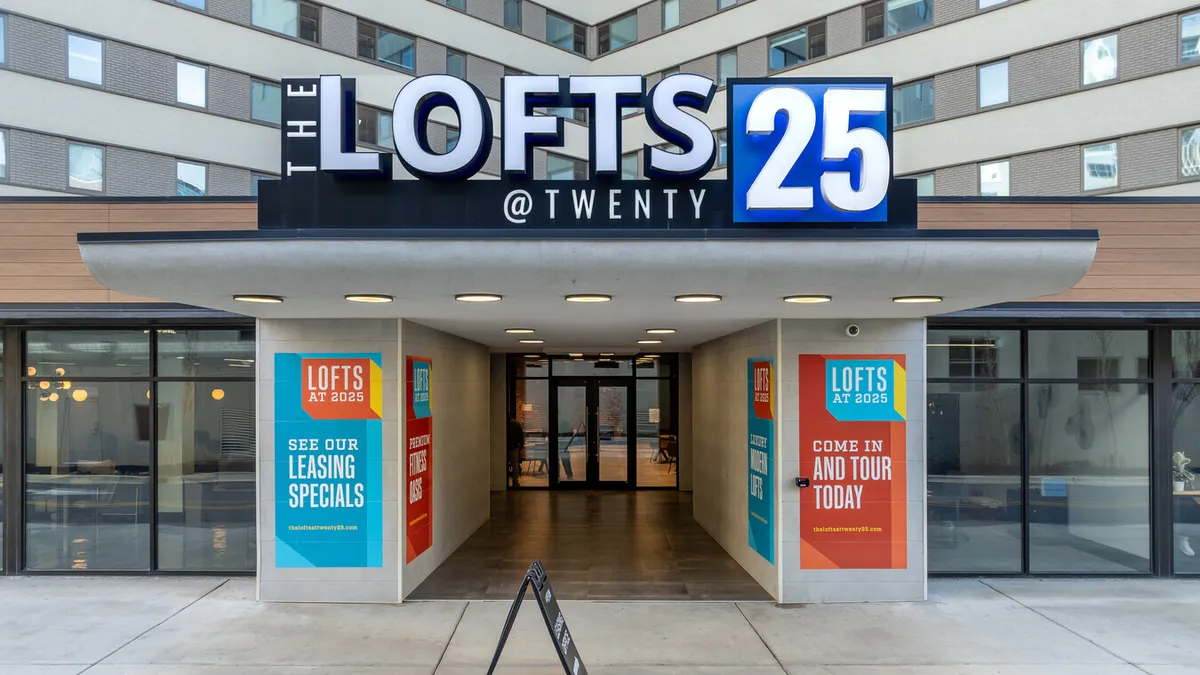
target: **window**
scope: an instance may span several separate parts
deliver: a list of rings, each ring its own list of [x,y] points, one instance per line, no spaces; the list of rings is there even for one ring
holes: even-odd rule
[[[1200,59],[1200,12],[1181,16],[1180,28],[1181,34],[1181,60],[1186,62]]]
[[[103,190],[104,168],[104,154],[102,148],[93,146],[71,143],[68,147],[68,186],[73,189],[99,192]]]
[[[637,13],[631,13],[599,26],[599,53],[604,54],[637,41]]]
[[[206,87],[207,71],[205,67],[177,61],[177,102],[198,107],[206,107]]]
[[[934,81],[930,80],[894,88],[893,93],[893,117],[894,126],[906,125],[933,119],[934,115]]]
[[[281,124],[281,86],[272,84],[254,81],[251,85],[251,119],[277,124]]]
[[[273,176],[257,174],[252,174],[251,193],[252,196],[259,196],[259,184],[263,181],[278,180],[278,178]]]
[[[5,15],[0,14],[0,64],[5,63],[6,61],[6,19]]]
[[[460,130],[457,128],[447,128],[447,152],[453,151],[456,147],[459,141],[460,135]]]
[[[252,0],[251,9],[251,21],[253,25],[269,30],[298,38],[315,43],[319,43],[319,35],[320,11],[318,6],[302,0]]]
[[[178,196],[203,196],[207,194],[207,167],[204,165],[177,161],[177,179],[176,183]]]
[[[680,70],[678,66],[662,71],[662,79],[675,75],[679,74]]]
[[[103,83],[103,41],[78,35],[70,34],[68,38],[68,79],[91,83],[99,85]]]
[[[1120,377],[1120,367],[1121,359],[1117,358],[1083,357],[1077,357],[1076,362],[1077,378],[1083,380],[1093,380],[1116,379]],[[1119,391],[1119,384],[1112,382],[1080,382],[1078,391]]]
[[[979,0],[979,9],[984,9],[1005,3],[1008,0]]]
[[[978,73],[979,105],[982,108],[1009,102],[1009,63],[1005,61],[980,67]]]
[[[1089,85],[1118,78],[1118,35],[1114,34],[1084,41],[1082,46],[1083,56],[1083,85]]]
[[[775,72],[801,64],[810,59],[817,58],[825,55],[825,21],[820,21],[804,27],[797,28],[771,38],[769,42],[768,67],[769,72]]]
[[[0,130],[0,179],[7,178],[7,132],[3,130]]]
[[[1184,177],[1195,177],[1200,176],[1200,128],[1194,128],[1183,131],[1181,139],[1181,172]]]
[[[738,71],[738,67],[737,52],[733,50],[718,55],[718,86],[722,87],[726,86],[728,79],[737,77]]]
[[[737,2],[737,0],[718,0],[718,10],[725,9],[734,6]]]
[[[411,71],[415,69],[415,40],[409,36],[391,31],[366,22],[360,21],[358,25],[358,57],[390,64]]]
[[[636,180],[638,177],[639,163],[639,156],[637,152],[633,152],[621,156],[621,176],[622,180]]]
[[[980,165],[980,195],[992,197],[1006,197],[1010,195],[1010,165],[1007,160]]]
[[[1117,187],[1119,183],[1118,168],[1118,146],[1116,142],[1086,147],[1083,150],[1083,191],[1089,191]]]
[[[716,132],[716,137],[717,153],[715,167],[722,168],[727,166],[728,156],[728,130],[727,129]]]
[[[516,30],[522,29],[522,0],[504,0],[504,12],[503,19],[505,27]]]
[[[547,175],[550,180],[587,180],[587,168],[585,163],[575,159],[547,153]]]
[[[679,0],[663,0],[662,7],[662,26],[663,30],[667,30],[680,26]]]
[[[466,70],[467,60],[465,55],[451,50],[447,50],[446,70],[447,74],[462,79],[466,79]]]
[[[550,44],[581,54],[586,52],[586,27],[552,13],[548,12],[546,16],[546,40]]]
[[[915,177],[917,184],[917,193],[918,197],[926,197],[935,195],[935,174],[930,173]]]
[[[466,0],[446,0],[447,6],[461,11],[466,11]]]
[[[390,147],[394,145],[392,138],[392,114],[374,108],[360,105],[357,109],[357,140],[362,143],[386,147]]]
[[[190,7],[200,10],[206,10],[206,0],[175,0],[176,3]]]
[[[900,34],[932,24],[932,0],[878,0],[864,6],[865,40],[868,42]]]
[[[578,107],[554,107],[545,109],[547,114],[561,117],[566,120],[573,120],[587,125],[588,117],[588,108]]]

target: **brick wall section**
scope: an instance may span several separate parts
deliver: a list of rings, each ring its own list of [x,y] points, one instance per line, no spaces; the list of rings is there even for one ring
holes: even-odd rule
[[[935,119],[940,120],[948,119],[974,113],[978,108],[978,75],[975,66],[935,75],[934,82]]]
[[[337,53],[349,56],[357,56],[357,17],[324,6],[321,11],[320,26],[322,47]]]
[[[67,187],[67,140],[15,129],[9,131],[8,164],[8,178],[11,183],[25,186],[62,191]]]
[[[646,86],[646,91],[648,94],[650,90],[662,80],[662,72],[655,72],[657,73],[652,73],[645,76]]]
[[[680,72],[696,74],[713,80],[717,79],[717,55],[709,55],[681,65]]]
[[[208,174],[207,196],[245,196],[251,194],[251,172],[248,170],[224,165],[210,164]]]
[[[830,15],[826,21],[826,45],[827,55],[833,56],[851,51],[860,48],[863,44],[864,20],[862,6],[856,6],[849,9]]]
[[[439,153],[443,153],[447,152],[447,126],[439,123],[429,123],[426,132],[430,149],[434,152]]]
[[[546,40],[546,9],[542,6],[527,2],[522,2],[522,33],[531,38],[544,43]]]
[[[6,52],[6,64],[13,70],[59,80],[67,79],[67,30],[35,22],[16,15],[8,15],[7,20]]]
[[[716,13],[717,9],[717,0],[680,0],[680,25],[682,26],[708,17]]]
[[[1174,67],[1180,60],[1179,31],[1179,19],[1175,14],[1124,28],[1119,31],[1118,50],[1119,75],[1121,79],[1129,79],[1162,72]]]
[[[1010,60],[1010,101],[1015,104],[1071,93],[1079,89],[1081,81],[1081,49],[1078,42],[1069,42],[1015,55]]]
[[[937,196],[977,196],[979,178],[977,165],[970,164],[939,169],[935,173],[935,191]]]
[[[739,45],[737,49],[738,63],[738,76],[743,77],[765,77],[768,72],[768,53],[769,41],[766,37],[761,39]]]
[[[494,139],[488,156],[481,170],[482,173],[494,176],[499,176],[501,172],[501,145],[499,139]]]
[[[176,195],[176,169],[175,162],[171,157],[122,148],[106,147],[105,170],[106,195],[115,196],[159,197]]]
[[[251,78],[245,74],[213,67],[209,67],[208,72],[208,108],[210,112],[242,120],[249,120],[251,115],[251,101],[250,96]]]
[[[656,1],[637,7],[638,39],[645,40],[663,33],[662,9],[662,5],[661,1]]]
[[[933,0],[933,15],[935,24],[942,24],[961,19],[974,14],[978,5],[978,0]]]
[[[1016,156],[1010,159],[1010,195],[1015,196],[1077,196],[1081,190],[1081,168],[1080,151],[1078,147],[1073,146]]]
[[[416,38],[415,66],[417,75],[438,74],[446,74],[446,64],[447,48],[443,45],[426,40],[422,38]]]
[[[533,154],[533,175],[535,180],[546,180],[548,175],[547,162],[547,156],[546,151],[539,149],[534,149]],[[494,148],[493,153],[498,152]]]
[[[467,59],[467,79],[481,90],[487,98],[497,100],[501,99],[501,79],[504,74],[504,66],[499,63],[468,54]]]
[[[1177,182],[1178,178],[1179,135],[1177,130],[1169,129],[1126,137],[1120,140],[1118,150],[1118,165],[1119,187],[1124,190],[1142,188]]]
[[[247,0],[207,0],[208,12],[211,16],[245,25],[249,25],[252,19],[251,10],[251,2]]]
[[[503,26],[504,14],[504,0],[468,0],[466,8],[467,13],[472,16],[489,22],[494,24]]]
[[[105,45],[104,64],[104,82],[105,88],[116,93],[150,100],[166,104],[174,104],[176,100],[176,61],[172,56],[109,40]]]

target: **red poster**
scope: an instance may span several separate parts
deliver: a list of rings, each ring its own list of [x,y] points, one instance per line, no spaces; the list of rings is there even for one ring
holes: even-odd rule
[[[405,470],[407,499],[406,518],[406,563],[410,563],[431,547],[433,540],[433,480],[431,386],[432,359],[406,357],[406,406],[405,443],[407,460]]]
[[[907,567],[906,418],[907,409],[905,355],[799,355],[800,476],[810,478],[810,487],[800,490],[800,565],[802,569],[903,569]]]

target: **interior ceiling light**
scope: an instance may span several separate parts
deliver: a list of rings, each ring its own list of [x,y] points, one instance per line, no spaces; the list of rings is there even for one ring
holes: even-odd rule
[[[645,354],[640,358],[649,359],[653,359],[658,358],[661,356],[657,354]]]
[[[393,296],[382,294],[349,294],[345,296],[345,300],[352,302],[367,303],[389,303],[393,301]]]
[[[568,353],[568,356],[574,358],[578,358],[583,356],[583,354],[581,353]]]
[[[247,303],[278,304],[283,302],[283,298],[278,296],[250,294],[233,295],[235,301]]]
[[[614,356],[614,353],[600,353],[600,356],[605,357],[610,357]]]
[[[672,334],[676,333],[676,329],[670,328],[653,328],[646,331],[647,334],[658,335],[665,335]]]
[[[502,295],[491,293],[463,293],[455,295],[455,300],[462,302],[475,302],[480,303],[497,302],[503,299]]]
[[[818,304],[831,302],[832,297],[827,295],[791,295],[783,298],[784,302],[795,304]]]
[[[530,328],[509,328],[504,331],[509,334],[531,334],[535,332],[535,330]]]
[[[612,296],[604,294],[572,294],[564,297],[567,302],[580,303],[603,303],[612,301]]]
[[[540,355],[536,354],[529,354],[525,355],[525,358],[531,359],[535,359],[540,358]]]
[[[523,339],[518,341],[521,344],[542,344],[545,342],[540,339]]]
[[[720,295],[712,294],[686,294],[682,295],[679,295],[674,298],[676,302],[685,303],[710,303],[719,302],[723,299]]]
[[[892,298],[894,303],[905,304],[918,304],[939,303],[943,301],[943,298],[939,296],[921,295],[915,296],[901,296]]]
[[[660,340],[638,340],[637,344],[643,345],[647,345],[660,344],[663,342]]]

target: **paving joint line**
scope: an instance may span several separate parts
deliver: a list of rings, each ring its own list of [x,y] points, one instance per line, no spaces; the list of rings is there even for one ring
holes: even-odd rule
[[[433,669],[432,675],[436,675],[440,669],[451,644],[470,605],[474,601],[467,601],[464,605],[462,610],[448,639],[446,644],[441,653],[438,660]]]
[[[77,673],[77,675],[82,675],[98,665],[102,663],[137,640],[151,632],[226,585],[232,579],[226,578],[218,584],[176,611],[127,641],[98,660]]]
[[[1132,667],[1143,673],[1151,674],[1147,670],[1083,635],[1050,617],[1033,607],[1029,606],[983,579],[979,579],[980,583],[990,589],[1038,616],[1061,628],[1071,634],[1091,644],[1102,651],[1116,658],[1123,663]]]
[[[751,620],[745,614],[740,603],[735,603],[735,605],[745,621],[758,638],[779,667],[785,674],[789,672],[763,637]]]

